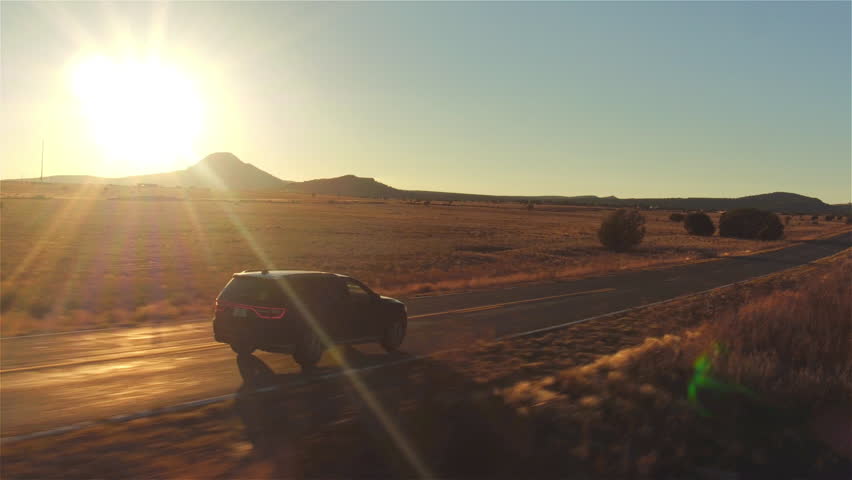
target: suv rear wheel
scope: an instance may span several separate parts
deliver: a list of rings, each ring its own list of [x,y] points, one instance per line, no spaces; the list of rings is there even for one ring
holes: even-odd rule
[[[304,335],[302,341],[297,345],[293,355],[294,360],[304,369],[308,369],[314,367],[320,360],[324,350],[322,342],[314,332],[310,331]]]
[[[407,328],[407,318],[404,316],[388,325],[383,333],[380,344],[388,353],[397,351],[401,345],[405,336]]]
[[[255,346],[250,344],[246,342],[235,342],[230,345],[233,351],[239,355],[248,355],[254,352],[256,348]]]

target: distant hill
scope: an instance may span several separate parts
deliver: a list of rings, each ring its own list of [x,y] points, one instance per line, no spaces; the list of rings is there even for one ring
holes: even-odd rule
[[[837,214],[845,215],[847,216],[852,215],[852,202],[848,203],[842,204],[831,204]]]
[[[845,214],[849,207],[829,205],[816,198],[808,197],[792,193],[779,192],[735,198],[635,198],[621,199],[613,196],[601,197],[587,195],[581,196],[496,196],[423,191],[399,191],[404,195],[415,199],[466,201],[534,201],[553,204],[619,207],[636,207],[681,210],[728,210],[736,208],[755,208],[788,213],[824,213]]]
[[[386,198],[443,201],[520,202],[532,201],[552,204],[655,208],[681,210],[729,210],[734,208],[751,207],[786,213],[819,214],[836,214],[849,215],[850,204],[829,205],[816,198],[785,192],[778,192],[735,198],[633,198],[621,199],[614,196],[600,197],[591,195],[577,196],[504,196],[397,189],[371,178],[346,175],[340,177],[294,182],[280,179],[227,152],[217,152],[209,155],[193,166],[179,171],[119,178],[105,178],[81,175],[74,175],[45,177],[45,181],[55,183],[86,183],[127,185],[152,184],[165,186],[201,187],[232,190],[281,190],[298,193],[376,198]]]
[[[115,178],[107,178],[88,176],[53,176],[45,177],[44,181],[52,183],[89,183],[122,185],[155,184],[161,186],[201,187],[217,189],[234,190],[254,190],[281,189],[290,182],[278,178],[248,163],[243,162],[230,152],[219,152],[208,155],[196,164],[186,169],[172,172]],[[28,179],[32,181],[38,179]]]
[[[301,182],[291,182],[283,188],[287,191],[301,193],[311,193],[360,197],[379,198],[399,198],[404,196],[401,191],[379,182],[372,178],[358,177],[354,175],[347,175],[339,177],[324,179],[318,179]]]
[[[671,198],[619,199],[612,197],[596,200],[591,200],[591,203],[621,206],[636,206],[652,208],[692,210],[728,210],[736,208],[755,208],[788,213],[833,213],[836,209],[816,198],[785,192],[770,193],[736,198]]]

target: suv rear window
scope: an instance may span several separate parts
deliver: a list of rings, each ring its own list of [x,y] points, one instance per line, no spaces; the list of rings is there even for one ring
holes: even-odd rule
[[[338,298],[342,296],[342,286],[339,281],[335,278],[327,276],[297,276],[285,279],[285,290],[288,295],[296,296],[306,305],[314,308],[332,303]]]
[[[247,276],[233,277],[220,294],[219,299],[227,302],[238,303],[256,306],[275,307],[284,306],[294,308],[300,303],[310,308],[318,308],[335,303],[341,299],[345,293],[342,283],[334,277],[320,276],[296,276],[288,278],[270,279]],[[293,302],[289,301],[295,295],[301,302]]]
[[[274,280],[245,276],[232,278],[220,294],[219,299],[229,302],[258,306],[270,307],[281,306],[284,302],[284,296],[279,287]]]

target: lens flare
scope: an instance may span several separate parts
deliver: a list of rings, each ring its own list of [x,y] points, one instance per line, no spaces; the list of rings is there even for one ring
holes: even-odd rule
[[[712,416],[712,414],[698,399],[700,390],[707,390],[722,393],[736,393],[743,394],[751,398],[756,398],[755,394],[744,386],[726,383],[711,376],[710,373],[712,369],[713,361],[725,352],[724,346],[714,342],[710,352],[706,352],[700,355],[694,362],[694,373],[687,390],[689,403],[703,416]]]

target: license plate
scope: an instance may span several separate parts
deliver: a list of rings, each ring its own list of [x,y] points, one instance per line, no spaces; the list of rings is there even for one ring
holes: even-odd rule
[[[238,317],[245,318],[247,315],[247,309],[236,307],[233,310],[233,315],[234,317]]]

